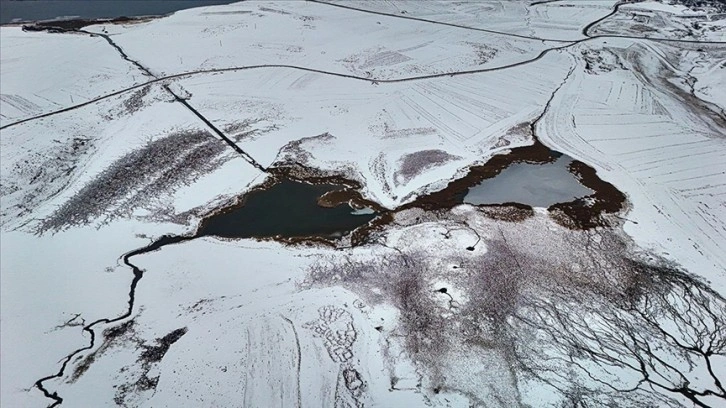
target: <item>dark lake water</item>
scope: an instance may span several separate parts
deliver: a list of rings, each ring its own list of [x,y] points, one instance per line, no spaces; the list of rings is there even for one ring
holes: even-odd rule
[[[196,236],[216,236],[230,238],[271,237],[279,235],[285,237],[337,237],[351,231],[375,218],[375,214],[362,214],[353,210],[346,203],[333,208],[320,207],[317,202],[320,196],[329,191],[340,190],[341,186],[327,184],[315,185],[285,180],[267,189],[253,192],[248,195],[243,205],[230,211],[215,215],[207,219]]]
[[[469,189],[464,198],[464,202],[475,205],[490,204],[500,204],[511,202],[525,204],[535,207],[548,207],[554,204],[567,202],[590,195],[593,191],[583,186],[569,170],[569,165],[573,162],[573,158],[551,150],[552,162],[540,164],[526,163],[514,163],[510,165],[493,178],[487,179]]]
[[[59,18],[76,18],[89,19],[162,15],[179,10],[197,7],[233,3],[234,1],[224,0],[92,0],[0,0],[0,25],[18,21],[30,21],[49,20]]]

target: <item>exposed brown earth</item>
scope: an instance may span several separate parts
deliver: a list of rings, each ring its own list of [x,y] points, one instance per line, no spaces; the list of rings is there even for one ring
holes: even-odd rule
[[[601,216],[605,214],[616,214],[625,208],[626,196],[611,184],[599,178],[594,169],[579,161],[574,161],[570,166],[570,171],[577,176],[581,183],[596,192],[589,196],[565,203],[554,204],[548,208],[553,217],[559,224],[572,229],[588,229],[608,225],[607,221]]]
[[[545,164],[553,161],[550,150],[538,141],[535,141],[534,145],[512,149],[510,153],[505,155],[495,155],[483,165],[471,167],[466,176],[452,181],[443,189],[418,198],[414,202],[404,205],[401,209],[416,207],[428,210],[433,210],[452,207],[461,203],[469,188],[479,183],[483,180],[495,177],[511,164],[522,163]]]

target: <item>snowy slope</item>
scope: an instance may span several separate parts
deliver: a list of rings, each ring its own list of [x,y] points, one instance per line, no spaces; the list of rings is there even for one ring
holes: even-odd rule
[[[170,95],[158,86],[149,86],[78,109],[4,129],[0,139],[1,155],[0,168],[3,178],[3,193],[0,203],[3,224],[13,228],[48,216],[76,196],[90,211],[99,211],[112,218],[111,208],[133,213],[134,209],[145,206],[148,212],[159,206],[150,201],[155,198],[144,193],[144,189],[153,188],[153,194],[168,192],[172,193],[205,173],[204,166],[215,168],[232,159],[244,163],[242,159],[233,155],[222,141],[211,133],[207,126],[181,105],[174,102]],[[177,180],[168,179],[165,174],[177,167],[197,166]],[[82,189],[93,183],[111,190],[106,197],[101,193],[96,194]],[[134,155],[140,148],[147,153],[141,156]],[[214,195],[198,197],[204,200],[213,199]],[[194,153],[202,152],[204,156],[194,159]],[[252,175],[257,171],[245,163]],[[130,169],[130,165],[150,167]]]
[[[365,195],[391,209],[411,201],[426,188],[440,188],[460,170],[474,163],[486,161],[493,153],[530,143],[527,134],[508,134],[509,130],[538,116],[551,93],[566,75],[569,59],[565,53],[553,52],[532,64],[501,71],[435,79],[373,85],[369,82],[285,69],[206,75],[180,80],[181,86],[192,95],[190,102],[220,129],[237,129],[231,135],[257,130],[251,134],[241,136],[237,144],[266,167],[278,160],[288,159],[331,172],[341,172],[365,185]],[[433,151],[445,151],[449,156],[440,163],[426,164],[426,155]],[[419,168],[409,169],[410,176],[403,176],[405,159],[421,156]],[[505,89],[501,84],[512,84]]]
[[[153,272],[146,275],[143,289],[136,293],[140,309],[124,336],[153,346],[155,340],[183,327],[185,333],[159,362],[144,362],[135,350],[111,343],[94,357],[96,361],[91,368],[69,384],[57,383],[69,405],[78,406],[104,404],[114,400],[128,406],[184,406],[213,405],[226,406],[240,404],[250,406],[329,405],[338,400],[355,400],[346,388],[345,370],[357,370],[370,393],[370,403],[422,404],[421,397],[410,391],[391,400],[381,398],[387,395],[388,380],[379,366],[384,359],[381,335],[372,327],[367,314],[370,310],[354,295],[339,288],[317,289],[298,293],[296,282],[302,281],[305,269],[321,254],[330,254],[329,250],[296,250],[276,244],[245,241],[225,243],[212,239],[202,239],[169,247],[138,259],[139,266]],[[138,378],[155,377],[161,373],[156,391],[149,392],[138,386]],[[338,329],[345,333],[337,345],[328,343]],[[208,268],[209,259],[218,259],[213,269]],[[121,383],[133,386],[116,388]]]
[[[97,37],[93,38],[86,35],[71,35],[25,32],[19,27],[1,27],[0,35],[0,126],[40,114],[46,113],[84,102],[106,94],[143,82],[147,79],[137,68],[119,59],[118,54],[105,40]]]
[[[536,2],[336,2],[248,2],[187,10],[144,23],[88,26],[87,30],[104,34],[133,61],[129,62],[104,39],[84,34],[29,33],[13,27],[1,27],[0,171],[2,346],[1,406],[47,406],[34,382],[59,371],[64,358],[77,350],[61,376],[42,383],[64,399],[63,406],[472,406],[555,406],[577,397],[583,405],[678,407],[688,403],[685,395],[646,383],[654,378],[628,364],[653,351],[639,348],[636,356],[621,352],[650,344],[672,367],[659,366],[660,380],[677,390],[680,377],[700,391],[716,386],[702,360],[668,340],[691,333],[678,316],[693,316],[698,330],[720,340],[726,333],[726,277],[725,130],[726,46],[697,41],[723,41],[723,20],[709,13],[653,2],[623,5],[614,14],[615,1]],[[628,197],[627,210],[609,219],[614,226],[587,231],[569,230],[556,223],[546,210],[480,209],[466,205],[440,211],[406,210],[359,247],[294,246],[271,241],[196,239],[130,258],[145,274],[134,288],[132,269],[122,256],[168,234],[192,234],[202,218],[265,181],[267,166],[297,164],[360,182],[362,195],[391,210],[439,188],[495,155],[533,143],[533,135],[549,147],[583,161]],[[96,99],[93,103],[19,124],[13,122]],[[614,347],[595,357],[581,351],[598,346],[599,335]],[[723,367],[726,349],[713,354],[713,367]],[[128,318],[107,322],[127,313],[130,291],[136,300]],[[82,326],[96,320],[94,344]],[[710,290],[678,269],[710,282]],[[143,75],[134,63],[149,69],[154,76]],[[615,392],[604,383],[633,391]]]
[[[688,342],[688,326],[679,333],[670,314],[660,314],[656,327],[645,325],[636,312],[609,302],[598,289],[626,290],[632,283],[624,262],[634,254],[609,231],[573,231],[556,224],[542,210],[522,222],[495,221],[470,206],[461,206],[443,216],[413,211],[397,215],[397,225],[379,236],[376,244],[344,251],[325,248],[289,248],[273,242],[225,241],[208,238],[172,245],[134,260],[148,271],[135,295],[139,311],[94,349],[81,353],[64,381],[50,381],[71,406],[104,405],[140,406],[172,405],[182,407],[205,405],[286,406],[290,405],[413,406],[556,406],[573,395],[565,387],[588,390],[587,396],[623,406],[685,406],[687,399],[676,392],[650,387],[629,355],[618,355],[617,337],[631,326],[612,327],[612,321],[597,322],[614,314],[625,323],[639,324],[639,334],[660,345],[657,354],[699,387],[714,389],[696,355],[690,363],[680,359],[678,347],[656,329],[661,328],[680,341]],[[586,312],[594,330],[571,346],[571,335],[582,329],[579,313]],[[614,361],[587,358],[586,351],[599,349]],[[546,319],[554,306],[569,313],[549,323]],[[618,394],[602,382],[607,380],[632,391]],[[498,312],[512,308],[514,318],[498,322]],[[688,313],[705,313],[700,304],[691,304]],[[710,305],[714,314],[724,307],[723,300]],[[548,326],[562,330],[563,337],[552,336]],[[497,324],[507,325],[508,335],[494,329]],[[571,319],[575,327],[561,327],[562,319]],[[569,302],[588,299],[584,308]],[[599,339],[615,340],[604,349]],[[611,267],[603,271],[598,263],[607,261]],[[718,352],[714,365],[726,361]],[[526,367],[542,370],[531,376]],[[551,360],[537,359],[545,351]],[[517,345],[512,350],[498,343]]]
[[[169,233],[182,234],[192,232],[200,215],[264,179],[257,170],[244,160],[230,154],[225,144],[213,136],[197,118],[159,89],[155,88],[139,93],[131,93],[79,109],[2,130],[0,142],[3,195],[0,201],[3,222],[1,267],[2,309],[2,406],[43,406],[47,403],[34,392],[25,392],[35,381],[58,369],[47,365],[48,361],[59,361],[72,351],[88,345],[89,335],[81,332],[82,325],[99,319],[121,315],[125,311],[132,274],[118,261],[122,254]],[[199,166],[192,160],[195,150],[207,154]]]
[[[726,130],[723,117],[709,105],[689,96],[686,91],[671,83],[681,74],[660,54],[669,51],[659,44],[609,40],[604,52],[594,44],[580,45],[578,49],[585,53],[592,51],[610,54],[616,64],[593,65],[590,71],[585,70],[585,61],[580,60],[572,78],[562,89],[538,129],[538,134],[544,143],[594,166],[603,179],[610,181],[627,194],[632,205],[625,228],[642,245],[652,248],[681,263],[694,273],[706,278],[722,293],[726,292],[726,223],[726,206],[724,202],[726,167],[722,152],[726,146]]]

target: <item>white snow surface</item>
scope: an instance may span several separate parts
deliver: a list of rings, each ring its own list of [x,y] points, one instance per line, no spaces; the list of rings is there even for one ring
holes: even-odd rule
[[[549,45],[543,41],[435,25],[428,27],[418,22],[356,12],[346,12],[336,7],[318,3],[296,2],[244,2],[221,6],[183,10],[165,18],[147,23],[128,25],[98,25],[87,28],[93,32],[107,31],[131,58],[141,60],[154,74],[165,75],[202,70],[262,65],[291,65],[377,79],[391,79],[504,66],[534,58]],[[436,35],[422,37],[422,28],[434,31]]]
[[[725,194],[726,166],[722,153],[726,145],[725,119],[719,114],[703,115],[698,108],[698,100],[689,98],[686,92],[668,82],[679,74],[678,70],[668,58],[670,49],[657,47],[650,43],[608,39],[608,49],[617,55],[625,69],[585,72],[580,62],[572,77],[562,88],[537,130],[542,142],[589,164],[597,169],[601,178],[612,183],[627,194],[632,206],[625,228],[639,243],[681,263],[690,271],[706,278],[722,293],[726,293],[726,210]],[[583,51],[598,48],[597,43],[577,46]],[[714,56],[724,55],[724,49]]]
[[[1,27],[0,32],[0,126],[37,115],[54,111],[78,104],[139,83],[145,82],[148,78],[134,66],[120,59],[117,52],[102,38],[79,34],[61,35],[50,35],[40,32],[24,32],[21,27]]]
[[[545,1],[510,1],[488,0],[472,2],[427,2],[423,4],[415,0],[394,1],[376,0],[334,0],[327,3],[354,7],[358,9],[396,15],[400,17],[410,17],[439,22],[512,34],[552,40],[569,41],[585,38],[582,31],[589,23],[609,14],[617,1],[613,0],[581,0]]]
[[[366,196],[391,209],[411,201],[425,189],[439,189],[462,169],[473,163],[486,161],[492,154],[529,143],[527,135],[509,131],[539,114],[551,91],[564,78],[570,58],[555,52],[530,65],[489,73],[398,83],[375,85],[371,83],[281,68],[261,72],[249,71],[198,76],[179,81],[192,96],[189,101],[220,129],[233,128],[239,124],[252,123],[246,130],[259,130],[236,143],[264,166],[289,158],[313,167],[344,175],[362,182]],[[440,162],[427,163],[427,152],[444,151],[449,156]],[[536,73],[548,71],[547,77]]]
[[[0,406],[43,407],[49,403],[33,384],[59,371],[61,359],[91,343],[80,325],[125,313],[132,274],[120,257],[167,234],[192,234],[204,214],[238,199],[267,176],[234,152],[203,122],[162,87],[166,84],[263,167],[295,162],[360,182],[362,196],[392,210],[465,174],[469,167],[533,142],[528,124],[538,118],[535,135],[546,145],[596,168],[598,176],[628,195],[628,210],[619,215],[633,248],[650,251],[676,262],[726,296],[726,117],[726,45],[653,41],[647,37],[724,42],[724,19],[653,1],[628,5],[592,28],[595,39],[585,40],[583,28],[611,12],[616,1],[587,0],[546,2],[335,2],[385,15],[311,2],[246,2],[185,10],[148,22],[86,27],[90,32],[105,33],[132,59],[147,67],[157,79],[145,75],[101,38],[82,34],[26,32],[17,27],[0,27],[0,237],[1,351]],[[468,345],[443,352],[434,370],[412,355],[404,339],[400,304],[366,299],[387,285],[370,286],[370,294],[340,283],[307,285],[309,267],[320,261],[374,260],[403,248],[440,256],[431,262],[440,273],[425,278],[431,294],[445,286],[450,296],[432,295],[436,318],[457,320],[451,305],[466,306],[475,297],[455,267],[488,253],[499,236],[548,263],[570,258],[568,233],[539,208],[527,223],[494,222],[466,204],[440,219],[417,222],[411,214],[361,248],[288,246],[273,241],[196,239],[132,258],[146,272],[135,293],[132,329],[113,341],[102,333],[124,322],[95,326],[96,346],[75,356],[62,376],[43,384],[64,398],[63,406],[225,406],[332,406],[333,401],[370,406],[468,406],[474,401],[499,401],[499,406],[557,406],[559,394],[541,382],[513,378],[505,356]],[[178,329],[187,329],[159,361],[144,365],[139,356],[159,345],[158,340]],[[139,175],[129,163],[159,165],[153,170]],[[70,110],[13,126],[18,121],[66,108]],[[549,356],[559,357],[557,346],[542,344]],[[88,221],[81,216],[85,205],[96,205]],[[154,392],[143,388],[144,382],[157,378]],[[75,219],[55,231],[52,221]],[[622,373],[622,383],[638,381]]]

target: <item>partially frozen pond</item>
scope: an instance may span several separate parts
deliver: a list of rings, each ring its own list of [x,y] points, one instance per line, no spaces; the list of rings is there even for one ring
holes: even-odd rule
[[[589,228],[605,225],[606,221],[600,216],[607,213],[612,214],[621,211],[626,200],[626,196],[611,184],[599,178],[595,169],[566,155],[552,150],[535,140],[534,145],[514,148],[507,154],[495,155],[482,165],[470,167],[466,175],[450,182],[444,189],[422,196],[406,206],[432,210],[450,208],[463,203],[475,205],[499,207],[503,205],[511,208],[528,207],[545,207],[552,213],[556,213],[559,220],[572,228]]]
[[[485,179],[477,185],[470,188],[464,198],[465,203],[477,205],[491,204],[516,203],[525,204],[535,207],[548,207],[554,204],[568,202],[594,193],[594,191],[582,185],[568,169],[573,160],[571,157],[552,151],[551,155],[555,161],[544,163],[529,163],[525,162],[513,163],[493,178]]]
[[[345,203],[331,207],[324,207],[318,204],[318,199],[327,192],[341,190],[343,186],[332,184],[309,184],[285,179],[269,188],[248,194],[241,206],[212,216],[204,221],[197,236],[215,236],[229,238],[272,237],[280,236],[288,238],[297,237],[332,237],[341,236],[367,223],[377,215],[371,211],[355,211]]]

